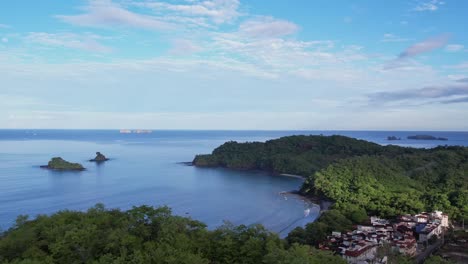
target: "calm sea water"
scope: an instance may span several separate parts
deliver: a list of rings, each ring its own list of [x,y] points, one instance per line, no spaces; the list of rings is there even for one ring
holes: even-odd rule
[[[38,214],[48,214],[64,209],[84,210],[98,203],[104,203],[106,207],[127,209],[137,205],[170,206],[175,214],[186,216],[205,222],[211,229],[221,225],[225,220],[237,224],[249,224],[260,223],[283,236],[297,226],[303,226],[317,217],[319,210],[318,205],[308,204],[298,198],[281,196],[278,192],[298,189],[301,184],[300,179],[270,175],[266,173],[232,171],[224,169],[204,169],[178,164],[193,160],[195,154],[210,153],[212,149],[228,140],[245,141],[261,141],[296,134],[339,134],[368,140],[381,144],[396,143],[407,146],[432,147],[441,144],[468,146],[468,132],[402,132],[368,131],[155,131],[151,134],[122,134],[114,130],[0,130],[0,227],[4,230],[12,226],[17,215],[26,213],[32,217]],[[82,163],[88,170],[81,172],[59,172],[42,169],[37,166],[46,164],[53,156],[60,156],[67,160]],[[429,141],[405,140],[406,136],[423,133],[450,139],[446,141]],[[101,165],[88,162],[98,150],[113,159]],[[385,139],[390,135],[400,137],[404,140],[389,142]],[[310,207],[310,214],[304,218],[304,211]]]

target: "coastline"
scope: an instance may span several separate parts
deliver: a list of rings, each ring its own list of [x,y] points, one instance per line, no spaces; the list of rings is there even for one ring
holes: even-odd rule
[[[277,175],[287,177],[297,178],[300,179],[305,180],[305,177],[300,175],[290,174],[285,173],[281,173]]]
[[[319,196],[315,195],[306,195],[302,194],[299,190],[294,190],[290,191],[284,191],[277,193],[280,195],[285,195],[292,196],[297,199],[301,200],[307,203],[318,205],[320,208],[320,215],[324,212],[328,210],[334,203],[334,202],[324,197]],[[277,176],[288,177],[293,178],[300,179],[304,182],[306,177],[300,175],[285,173],[281,173],[269,172]],[[176,162],[179,164],[189,166],[193,166],[199,168],[220,168],[217,166],[206,166],[208,167],[195,165],[194,162]],[[251,169],[247,170],[235,169],[232,168],[220,167],[231,170],[246,171],[256,171],[267,172],[269,171]]]
[[[305,202],[318,205],[320,208],[320,215],[324,212],[329,210],[329,209],[334,203],[330,200],[324,197],[317,196],[305,195],[301,194],[299,191],[295,190],[291,191],[286,191],[278,193],[281,195],[285,195],[292,196]]]

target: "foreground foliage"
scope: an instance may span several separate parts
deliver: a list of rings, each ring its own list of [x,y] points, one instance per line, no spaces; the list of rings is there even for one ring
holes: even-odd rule
[[[129,211],[107,210],[99,204],[85,212],[63,211],[50,216],[41,215],[32,221],[27,221],[27,217],[23,216],[18,217],[16,226],[0,236],[0,263],[158,263],[185,263],[189,264],[220,263],[266,263],[277,264],[296,263],[300,264],[339,263],[345,263],[342,259],[327,252],[317,251],[307,246],[295,244],[289,246],[275,234],[258,225],[249,227],[227,224],[213,231],[209,231],[203,223],[187,218],[172,215],[168,207],[155,208],[147,206],[135,207]]]

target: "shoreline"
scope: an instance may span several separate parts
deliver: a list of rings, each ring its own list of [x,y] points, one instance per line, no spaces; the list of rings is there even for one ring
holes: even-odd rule
[[[334,203],[334,202],[324,197],[313,195],[305,195],[301,194],[299,190],[294,190],[290,191],[282,191],[277,194],[284,196],[284,195],[288,195],[293,196],[305,202],[315,204],[320,207],[320,212],[319,216],[324,212],[328,210]],[[192,162],[176,162],[179,164],[201,168],[222,168],[230,170],[245,171],[250,171],[254,172],[257,171],[262,172],[271,173],[276,176],[288,177],[293,178],[300,179],[305,182],[306,177],[300,175],[285,173],[277,173],[269,171],[262,170],[248,169],[246,170],[230,168],[215,166],[201,166],[197,165]]]
[[[329,209],[334,203],[330,200],[323,197],[315,196],[309,196],[301,194],[299,191],[295,190],[291,191],[284,191],[279,193],[279,195],[285,196],[284,195],[292,196],[305,202],[317,205],[320,207],[320,215],[324,212],[329,210]]]
[[[285,173],[281,173],[276,175],[287,177],[296,178],[300,179],[305,180],[305,177],[300,175],[290,174]]]

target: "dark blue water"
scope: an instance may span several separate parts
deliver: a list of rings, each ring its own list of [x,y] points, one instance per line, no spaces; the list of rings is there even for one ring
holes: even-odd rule
[[[191,161],[197,153],[210,153],[212,149],[228,140],[247,141],[262,141],[287,135],[300,134],[340,134],[368,140],[382,144],[388,144],[387,136],[394,135],[404,140],[390,142],[407,146],[432,147],[438,144],[461,145],[468,146],[468,132],[423,132],[439,137],[447,137],[449,141],[431,141],[405,140],[407,135],[424,134],[422,132],[329,131],[155,131],[151,134],[122,134],[114,130],[0,130],[0,228],[5,229],[12,226],[17,215],[27,214],[33,217],[38,214],[52,213],[62,209],[84,210],[99,202],[104,203],[107,207],[127,209],[135,205],[169,205],[175,214],[189,216],[207,223],[210,228],[221,225],[224,220],[237,224],[247,224],[260,223],[284,236],[288,232],[296,226],[302,226],[315,219],[319,211],[317,206],[292,197],[284,198],[278,192],[298,189],[302,180],[294,178],[275,176],[264,173],[231,171],[223,169],[202,169],[178,164],[178,162]],[[37,166],[46,164],[49,159],[55,156],[60,156],[67,160],[82,163],[88,170],[81,172],[58,172],[41,169]],[[85,161],[94,157],[95,151],[99,151],[113,159],[109,162],[99,165]],[[310,216],[304,217],[305,208],[311,208]]]

